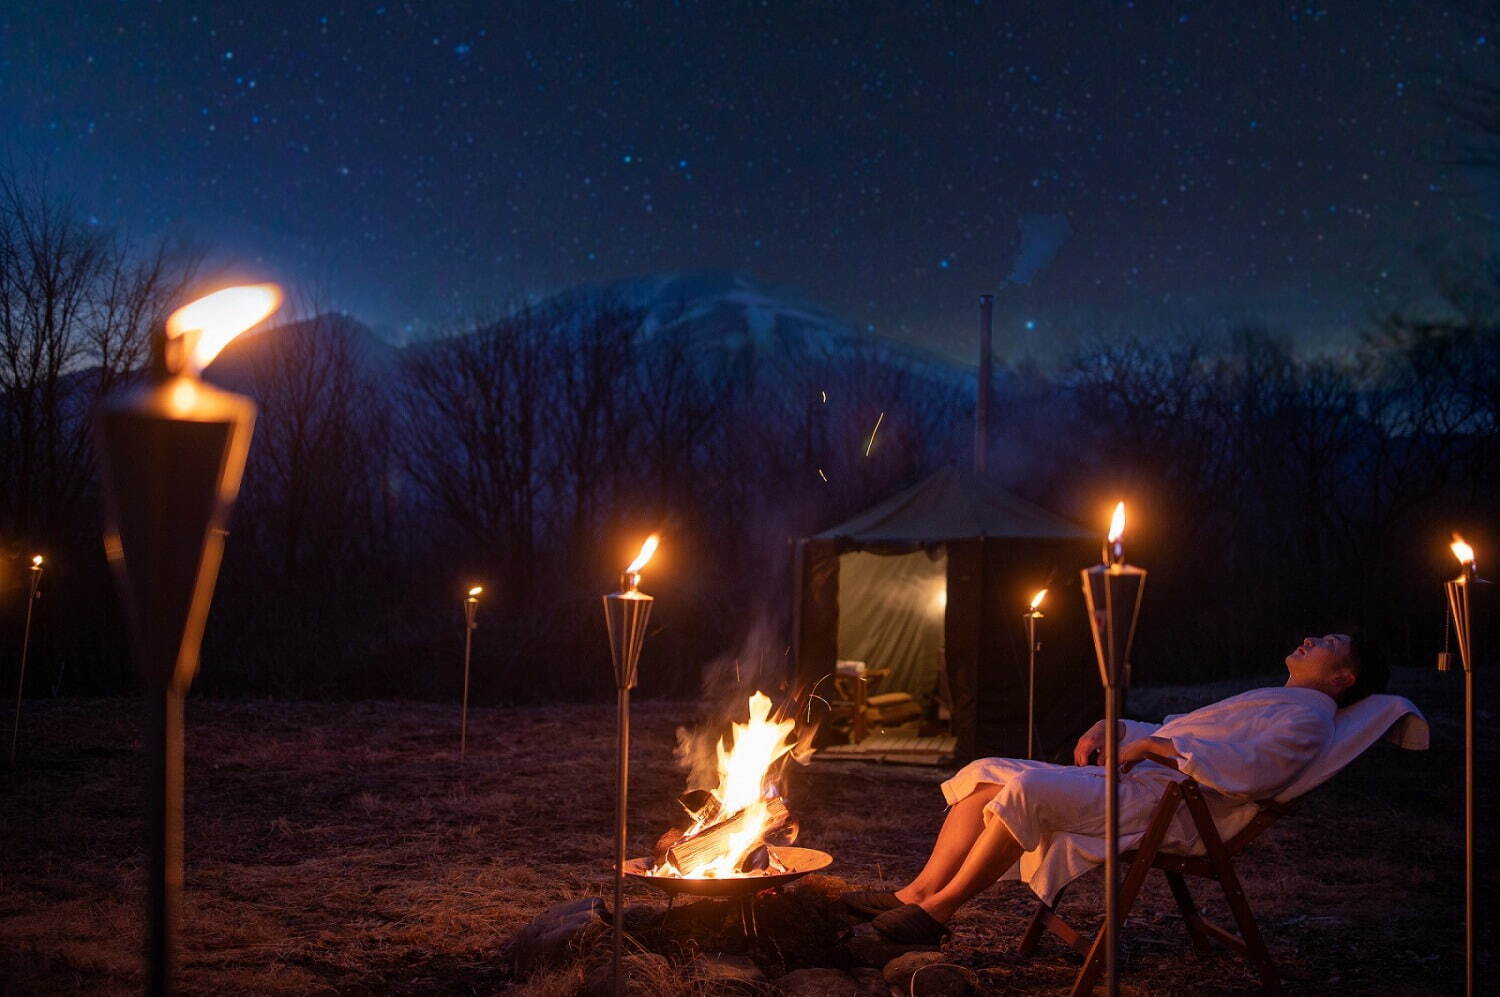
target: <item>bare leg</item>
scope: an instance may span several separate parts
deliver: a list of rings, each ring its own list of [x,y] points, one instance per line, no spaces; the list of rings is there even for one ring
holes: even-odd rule
[[[962,904],[994,883],[1022,857],[1023,849],[1002,821],[996,820],[983,830],[968,852],[959,869],[941,889],[918,903],[938,921],[946,923]]]
[[[920,902],[942,890],[962,867],[971,849],[984,831],[983,811],[1002,787],[995,784],[983,783],[973,792],[951,808],[940,831],[929,858],[921,872],[906,886],[896,892],[896,896],[905,903]]]

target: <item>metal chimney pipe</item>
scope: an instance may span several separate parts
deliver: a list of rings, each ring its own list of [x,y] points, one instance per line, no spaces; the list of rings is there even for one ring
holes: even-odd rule
[[[975,470],[981,474],[985,472],[989,437],[988,430],[992,374],[993,294],[981,294],[979,298],[980,320],[980,351],[978,377],[978,390],[975,421]]]

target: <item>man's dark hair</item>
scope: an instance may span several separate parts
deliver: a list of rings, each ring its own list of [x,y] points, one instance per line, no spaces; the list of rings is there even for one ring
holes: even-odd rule
[[[1355,675],[1355,682],[1346,689],[1337,700],[1339,707],[1347,707],[1374,693],[1385,692],[1389,678],[1389,671],[1384,651],[1365,634],[1355,631],[1350,634],[1349,663]]]

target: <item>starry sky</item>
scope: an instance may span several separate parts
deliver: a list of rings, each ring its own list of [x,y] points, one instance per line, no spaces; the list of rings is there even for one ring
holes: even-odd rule
[[[1059,0],[1044,2],[574,2],[372,3],[6,0],[0,4],[0,151],[13,167],[41,164],[95,222],[138,235],[175,234],[212,248],[220,259],[305,286],[398,340],[517,296],[651,272],[726,266],[792,288],[858,327],[968,358],[978,292],[996,292],[1001,352],[1045,354],[1085,330],[1161,329],[1260,320],[1315,349],[1348,342],[1375,312],[1435,307],[1430,271],[1478,261],[1491,240],[1485,177],[1468,168],[1453,100],[1467,80],[1486,73],[1500,28],[1481,0],[1328,0],[1322,3]],[[1008,286],[1024,217],[1065,215],[1072,235],[1029,284]]]

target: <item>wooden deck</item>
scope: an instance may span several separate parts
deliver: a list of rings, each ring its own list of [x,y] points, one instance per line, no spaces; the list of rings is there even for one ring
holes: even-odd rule
[[[827,761],[850,760],[936,766],[952,763],[956,745],[956,736],[942,735],[919,737],[908,731],[894,731],[872,733],[858,744],[832,745],[819,750],[814,759]]]

